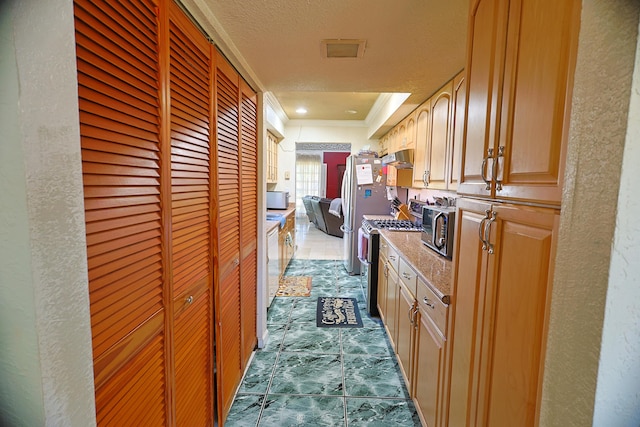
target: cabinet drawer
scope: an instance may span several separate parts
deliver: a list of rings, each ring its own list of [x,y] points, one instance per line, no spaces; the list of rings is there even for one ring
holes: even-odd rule
[[[399,260],[400,258],[398,253],[387,241],[383,240],[380,246],[380,250],[386,257],[388,261],[390,267],[394,269],[397,273],[399,270]]]
[[[408,264],[404,259],[400,258],[399,262],[398,273],[400,279],[405,285],[407,289],[411,292],[411,296],[415,298],[416,294],[417,282],[417,273]]]
[[[437,327],[442,336],[446,338],[447,326],[447,314],[448,306],[441,301],[434,292],[422,279],[418,279],[417,286],[417,299],[419,308],[422,314],[428,316]]]

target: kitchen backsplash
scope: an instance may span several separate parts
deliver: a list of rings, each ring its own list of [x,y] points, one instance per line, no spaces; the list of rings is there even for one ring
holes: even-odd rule
[[[437,190],[431,189],[416,189],[408,188],[408,200],[417,198],[421,201],[427,201],[430,203],[434,203],[434,197],[439,197],[458,198],[458,193],[451,191]]]

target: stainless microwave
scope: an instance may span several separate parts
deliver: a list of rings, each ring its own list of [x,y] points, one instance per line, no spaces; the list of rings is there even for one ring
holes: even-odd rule
[[[421,238],[423,243],[430,248],[447,258],[452,258],[453,250],[455,219],[455,207],[448,207],[425,205],[422,211],[422,225],[423,229]]]

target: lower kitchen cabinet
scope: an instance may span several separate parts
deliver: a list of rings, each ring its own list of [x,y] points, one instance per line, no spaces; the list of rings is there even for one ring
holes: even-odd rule
[[[399,282],[397,273],[391,266],[388,270],[387,286],[386,301],[385,306],[386,304],[385,320],[384,325],[394,351],[396,350],[397,346],[396,342],[397,322],[399,287]]]
[[[282,277],[295,252],[296,247],[295,242],[295,208],[286,214],[284,227],[280,228],[279,235],[279,248],[280,270],[280,277]]]
[[[465,262],[458,262],[454,271],[453,335],[451,341],[451,367],[448,422],[450,426],[501,425],[536,426],[538,422],[544,362],[545,332],[547,321],[559,220],[559,210],[479,201],[459,198],[456,237],[456,258]]]
[[[407,288],[401,279],[398,289],[398,308],[396,326],[397,330],[396,337],[396,352],[399,366],[408,389],[411,394],[412,386],[412,358],[414,350],[415,322],[415,318],[417,314],[415,297]]]
[[[416,408],[424,425],[430,427],[437,425],[442,418],[444,363],[444,351],[446,324],[447,306],[432,296],[433,294],[424,281],[418,280],[417,312],[415,340],[415,355],[413,372],[415,385],[412,396]]]
[[[431,287],[385,239],[381,237],[381,245],[378,307],[384,324],[395,353],[408,390],[424,426],[431,427],[442,424],[446,407],[444,398],[446,337],[448,329],[448,305],[441,301]],[[395,256],[395,263],[386,257]]]

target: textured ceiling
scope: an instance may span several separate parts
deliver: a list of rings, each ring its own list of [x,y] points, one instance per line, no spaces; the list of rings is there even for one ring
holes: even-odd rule
[[[412,93],[406,103],[416,104],[424,100],[462,69],[465,61],[468,0],[252,0],[183,0],[188,9],[199,11],[193,14],[200,22],[204,16],[208,22],[200,23],[229,58],[250,75],[259,90],[273,92],[290,118],[300,118],[290,112],[303,102],[309,112],[305,119],[320,119],[361,120],[363,116],[345,113],[346,110],[356,110],[365,116],[373,103],[371,94],[386,92]],[[321,54],[321,42],[326,39],[365,39],[366,46],[363,58],[324,58]]]

